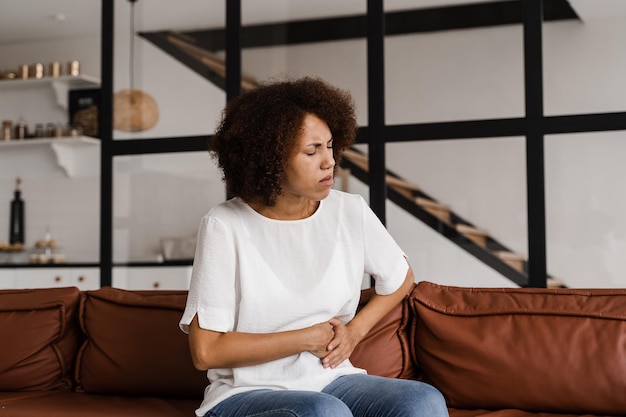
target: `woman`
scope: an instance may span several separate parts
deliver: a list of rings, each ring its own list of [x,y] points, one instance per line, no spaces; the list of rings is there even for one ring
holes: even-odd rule
[[[332,190],[334,169],[344,149],[353,142],[357,127],[351,95],[318,79],[308,78],[265,85],[229,102],[210,148],[220,165],[231,199],[219,205],[202,217],[187,305],[179,326],[188,333],[194,366],[207,372],[210,382],[197,415],[227,417],[252,416],[447,416],[446,404],[438,391],[425,383],[372,376],[352,366],[348,359],[357,344],[379,320],[404,298],[415,279],[405,256],[361,197]],[[364,272],[375,278],[376,295],[355,316]]]

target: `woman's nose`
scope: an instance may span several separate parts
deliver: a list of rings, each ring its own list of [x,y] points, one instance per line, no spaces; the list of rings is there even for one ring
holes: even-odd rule
[[[323,167],[326,168],[333,168],[335,164],[334,153],[332,148],[327,148],[327,152],[325,153],[325,157],[323,161]]]

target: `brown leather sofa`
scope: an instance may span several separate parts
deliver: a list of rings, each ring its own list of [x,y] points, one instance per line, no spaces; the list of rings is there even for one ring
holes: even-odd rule
[[[409,297],[377,325],[355,350],[351,361],[373,374],[425,380],[439,388],[446,398],[452,417],[597,416],[626,415],[626,290],[581,290],[479,289],[448,287],[422,282],[414,288]],[[74,288],[51,288],[45,289],[0,291],[0,417],[111,416],[190,417],[199,404],[206,382],[204,374],[193,368],[188,351],[187,338],[177,327],[187,297],[184,291],[127,291],[111,288],[82,292]],[[364,290],[362,303],[371,297],[372,290]]]

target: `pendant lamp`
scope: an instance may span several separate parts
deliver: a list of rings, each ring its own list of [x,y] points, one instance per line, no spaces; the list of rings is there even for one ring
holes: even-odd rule
[[[135,31],[134,27],[135,19],[134,7],[137,0],[129,0],[131,8],[130,25],[129,68],[130,88],[121,90],[117,92],[113,95],[113,125],[114,129],[127,132],[136,132],[148,130],[154,127],[158,121],[159,117],[159,112],[157,104],[154,98],[149,94],[139,89],[134,89],[134,45]]]

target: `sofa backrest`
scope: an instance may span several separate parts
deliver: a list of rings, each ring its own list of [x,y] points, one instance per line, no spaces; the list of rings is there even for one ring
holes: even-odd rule
[[[488,289],[448,287],[421,281],[410,296],[409,303],[416,319],[411,335],[414,359],[423,370],[429,381],[443,392],[450,407],[462,409],[517,409],[571,414],[622,415],[626,412],[626,298],[626,290],[538,289]]]
[[[34,391],[75,388],[78,392],[125,395],[149,395],[200,399],[208,381],[205,373],[194,369],[189,351],[187,336],[179,330],[178,323],[184,309],[187,291],[129,291],[107,287],[80,293],[76,287],[20,290],[0,290],[0,391]],[[416,372],[410,353],[408,336],[410,316],[407,302],[395,308],[377,324],[356,348],[351,358],[354,365],[366,369],[371,374],[392,377],[413,378]],[[374,289],[362,291],[359,309],[373,296]]]
[[[179,330],[178,323],[185,307],[187,291],[130,291],[107,287],[97,290],[82,292],[79,316],[80,324],[86,338],[79,352],[76,363],[75,377],[77,384],[76,390],[80,392],[123,395],[142,395],[201,399],[204,389],[208,383],[205,372],[197,371],[192,365],[187,336]]]
[[[77,307],[79,299],[79,290],[75,288],[54,288],[43,290],[32,289],[20,290],[0,290],[0,391],[34,391],[71,388],[74,358],[81,339],[77,324]]]

